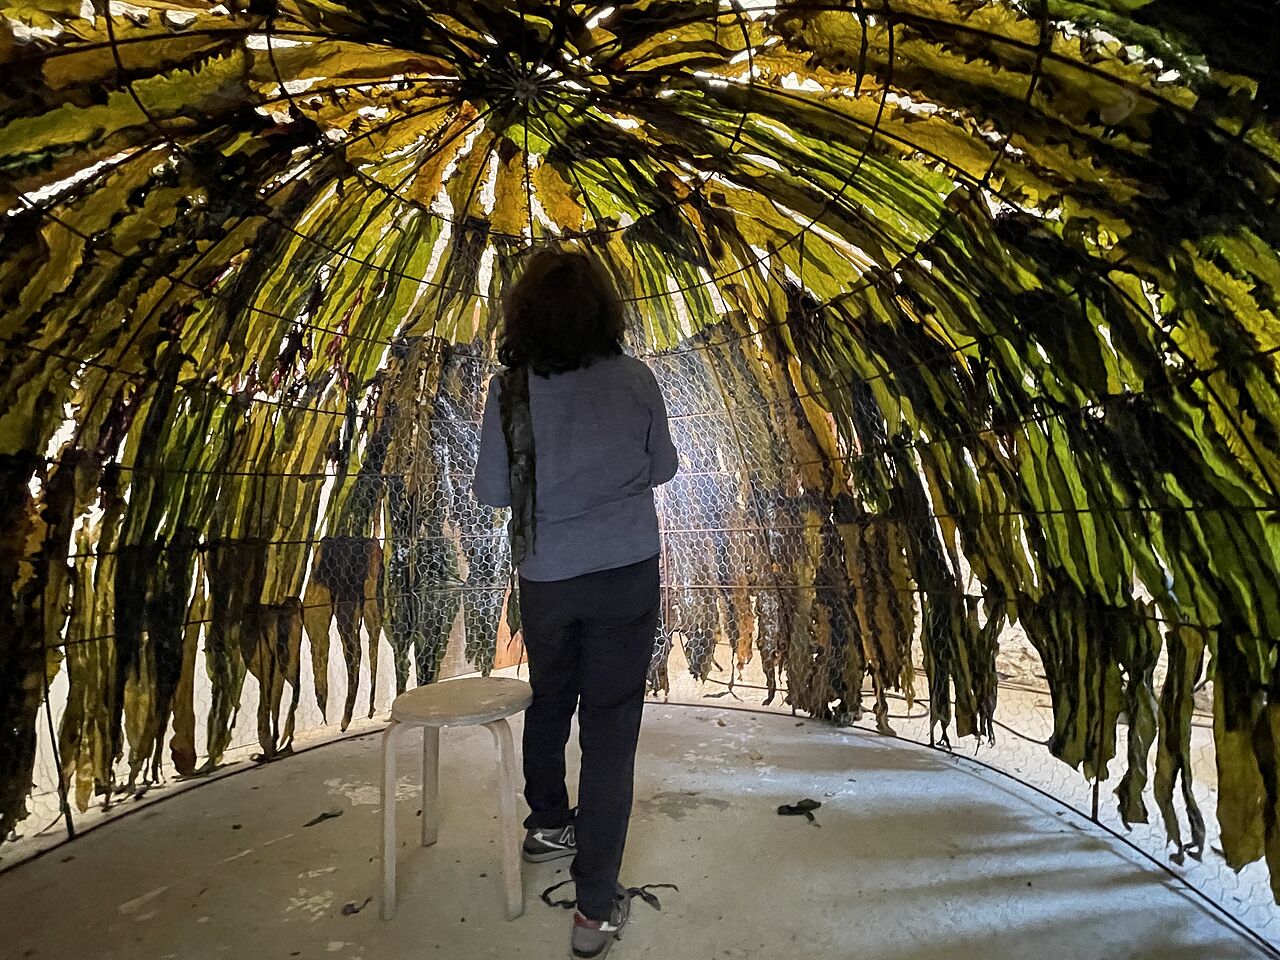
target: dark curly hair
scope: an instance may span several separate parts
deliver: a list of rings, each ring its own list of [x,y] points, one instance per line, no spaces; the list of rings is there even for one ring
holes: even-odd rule
[[[542,376],[571,371],[590,365],[595,359],[622,353],[623,310],[620,296],[599,260],[593,255],[577,251],[544,250],[532,255],[521,277],[503,296],[504,324],[498,346],[498,359],[508,367],[527,365],[531,371]]]

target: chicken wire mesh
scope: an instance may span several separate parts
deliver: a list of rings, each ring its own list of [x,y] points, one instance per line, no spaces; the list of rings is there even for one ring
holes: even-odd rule
[[[631,333],[666,393],[684,470],[661,491],[663,612],[649,684],[655,696],[732,696],[878,730],[979,755],[1126,835],[1273,939],[1264,855],[1277,833],[1270,719],[1275,497],[1274,197],[1276,142],[1267,63],[1248,44],[1264,21],[1119,4],[751,3],[371,3],[189,4],[177,3],[25,5],[1,21],[0,56],[16,78],[3,115],[4,419],[0,508],[15,539],[0,556],[19,614],[5,621],[4,811],[18,855],[157,789],[369,724],[405,686],[512,662],[503,517],[467,496],[495,316],[489,306],[535,241],[591,243],[634,295]],[[27,741],[36,742],[32,816],[13,822],[25,800]],[[1169,847],[1159,809],[1180,827]]]
[[[723,389],[752,347],[723,341],[715,346],[653,358],[653,366],[668,399],[673,437],[682,456],[682,473],[657,493],[663,523],[664,615],[651,678],[652,693],[689,702],[718,701],[820,717],[944,751],[958,761],[977,760],[984,775],[999,774],[1019,781],[1101,827],[1194,890],[1270,955],[1280,943],[1268,874],[1258,862],[1234,871],[1222,861],[1221,828],[1211,814],[1218,797],[1213,725],[1213,692],[1201,628],[1169,622],[1147,608],[1144,614],[1166,639],[1148,666],[1154,690],[1167,690],[1170,653],[1189,658],[1195,701],[1186,735],[1190,762],[1180,786],[1184,803],[1162,808],[1150,783],[1140,786],[1142,801],[1153,813],[1148,823],[1127,819],[1119,801],[1133,722],[1121,708],[1113,742],[1097,727],[1091,735],[1092,773],[1073,768],[1048,752],[1062,730],[1041,653],[1018,623],[1007,620],[1000,598],[965,592],[963,615],[983,623],[997,684],[988,691],[993,720],[973,741],[953,743],[939,714],[930,709],[930,676],[947,665],[925,660],[926,594],[915,578],[885,578],[884,552],[855,559],[837,528],[852,521],[847,503],[797,487],[804,467],[795,449],[778,440],[787,417],[803,420],[798,396],[773,404],[749,388],[750,376]],[[877,684],[872,650],[862,649],[856,596],[883,589],[904,594],[909,636],[896,689]],[[901,528],[901,517],[864,516],[855,523],[864,533],[878,524]],[[962,558],[960,569],[969,590],[982,587]],[[686,675],[673,677],[674,663],[682,659]],[[859,451],[850,458],[880,456],[878,451]],[[1148,736],[1133,749],[1151,750]],[[1066,411],[1062,416],[1088,416],[1088,411]],[[932,528],[939,516],[920,517]],[[896,549],[911,552],[899,538]]]
[[[347,730],[364,731],[386,713],[396,692],[444,677],[519,663],[520,644],[505,627],[510,573],[505,511],[480,505],[470,494],[486,385],[497,364],[475,347],[428,341],[403,345],[404,363],[358,415],[369,418],[368,445],[341,509],[376,518],[377,537],[330,535],[314,539],[300,602],[248,611],[233,587],[270,565],[271,550],[289,546],[280,523],[257,531],[275,539],[248,542],[183,540],[154,546],[145,562],[162,570],[195,560],[195,582],[182,585],[183,649],[156,647],[144,632],[132,683],[154,686],[172,701],[171,759],[166,763],[167,726],[150,728],[124,711],[125,755],[115,761],[75,754],[82,725],[104,720],[84,707],[101,693],[76,684],[77,673],[109,677],[94,661],[121,656],[115,635],[67,635],[64,659],[47,692],[30,822],[16,851],[34,852],[151,794],[247,759],[266,761]],[[649,683],[651,696],[694,702],[719,699],[855,725],[872,720],[878,732],[952,751],[947,729],[930,710],[930,668],[923,655],[924,606],[920,586],[910,577],[895,579],[885,558],[908,552],[902,519],[859,512],[850,495],[805,488],[803,451],[788,445],[786,424],[806,423],[801,397],[766,398],[750,366],[759,353],[746,338],[717,339],[713,332],[679,350],[646,356],[665,397],[682,471],[656,494],[661,525],[662,609]],[[964,594],[965,614],[994,625],[990,649],[998,680],[992,729],[954,751],[1034,787],[1124,837],[1267,942],[1278,939],[1266,871],[1260,863],[1234,873],[1216,855],[1217,823],[1209,816],[1203,841],[1193,844],[1185,805],[1175,812],[1188,843],[1170,845],[1161,819],[1125,825],[1113,797],[1128,739],[1127,716],[1121,722],[1096,776],[1087,776],[1048,755],[1058,727],[1040,652],[988,597]],[[1202,811],[1214,809],[1217,773],[1212,733],[1212,689],[1200,663],[1191,730],[1191,794]],[[251,476],[263,495],[287,501],[306,487],[329,509],[341,474],[337,464],[324,474]],[[88,518],[71,561],[74,603],[119,561],[109,541],[92,550]],[[867,594],[894,607],[903,646],[889,652],[868,641]],[[1167,648],[1152,666],[1156,690],[1169,670]],[[180,727],[194,732],[190,757],[181,752]],[[898,654],[892,675],[874,657]],[[1143,800],[1155,809],[1154,792],[1146,786]]]

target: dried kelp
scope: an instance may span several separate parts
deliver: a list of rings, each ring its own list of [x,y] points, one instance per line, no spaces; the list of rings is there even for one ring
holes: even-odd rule
[[[661,495],[665,610],[650,683],[664,688],[666,654],[678,640],[696,678],[760,658],[770,690],[818,717],[857,718],[867,676],[884,727],[891,697],[914,698],[920,660],[936,737],[994,735],[997,635],[1015,620],[1042,657],[1054,711],[1053,754],[1092,776],[1120,763],[1120,814],[1139,823],[1153,795],[1172,841],[1199,855],[1206,830],[1191,789],[1190,720],[1197,684],[1212,680],[1222,849],[1234,867],[1264,856],[1280,877],[1280,802],[1273,666],[1280,629],[1280,400],[1276,368],[1280,266],[1280,124],[1266,3],[951,4],[924,0],[772,5],[385,0],[360,3],[51,5],[36,0],[0,16],[0,303],[0,836],[24,818],[46,685],[62,670],[69,690],[56,739],[60,772],[76,805],[163,776],[165,736],[180,774],[216,766],[230,746],[247,677],[258,686],[257,740],[264,758],[288,750],[306,686],[341,725],[376,707],[381,645],[390,649],[396,689],[438,678],[457,630],[464,658],[490,667],[508,580],[500,517],[466,492],[498,312],[491,306],[537,243],[588,244],[628,292],[629,339],[664,385],[685,470]],[[1119,716],[1128,724],[1125,757],[1115,757]],[[1163,648],[1168,669],[1157,700],[1155,667]],[[329,690],[334,637],[343,663]]]

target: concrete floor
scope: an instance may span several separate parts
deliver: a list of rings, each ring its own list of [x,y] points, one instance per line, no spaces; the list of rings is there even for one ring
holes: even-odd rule
[[[624,883],[678,883],[681,892],[663,891],[661,914],[636,900],[633,924],[611,957],[641,960],[734,960],[741,958],[1064,960],[1233,960],[1261,955],[1133,855],[1030,792],[917,747],[783,716],[651,704],[647,710]],[[4,958],[206,958],[329,958],[340,960],[536,958],[565,956],[569,914],[540,904],[537,892],[565,876],[563,863],[525,867],[526,914],[513,924],[503,921],[496,854],[493,747],[486,731],[446,731],[442,774],[443,830],[437,848],[416,847],[418,799],[413,776],[401,780],[400,912],[392,922],[378,919],[378,740],[373,735],[345,741],[192,790],[112,824],[0,877]],[[776,806],[806,797],[822,801],[817,826],[776,815]],[[409,737],[401,771],[416,770],[417,744]],[[305,827],[320,814],[341,811],[341,815]]]

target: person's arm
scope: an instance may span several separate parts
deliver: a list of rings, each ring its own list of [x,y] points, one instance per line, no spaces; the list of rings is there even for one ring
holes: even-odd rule
[[[664,399],[655,377],[646,367],[646,388],[651,416],[651,422],[646,445],[650,460],[650,474],[651,484],[655,487],[667,483],[675,476],[679,468],[678,455],[670,436],[668,418]]]
[[[495,375],[490,379],[483,416],[477,465],[472,487],[473,494],[480,503],[495,507],[510,507],[511,497],[507,447],[501,423],[500,402],[499,398],[500,386],[499,377]]]

